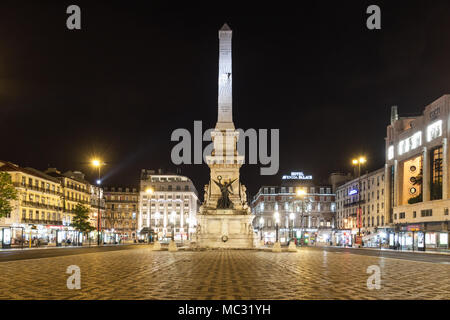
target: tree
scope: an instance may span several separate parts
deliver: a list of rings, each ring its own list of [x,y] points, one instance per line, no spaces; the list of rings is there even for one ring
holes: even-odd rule
[[[13,187],[11,176],[6,172],[0,172],[0,218],[9,215],[12,210],[11,201],[13,200],[17,200],[18,196],[17,195],[17,190]]]
[[[94,230],[95,228],[90,224],[89,219],[89,208],[79,203],[78,203],[74,209],[75,215],[72,220],[72,224],[71,225],[74,229],[79,231],[82,232],[90,232]]]

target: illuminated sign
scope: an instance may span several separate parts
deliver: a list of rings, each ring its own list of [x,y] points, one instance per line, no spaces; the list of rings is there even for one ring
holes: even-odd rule
[[[388,160],[392,160],[394,157],[394,146],[389,146],[388,151]]]
[[[303,172],[291,172],[291,175],[285,175],[281,178],[284,180],[312,180],[312,175],[306,176],[305,176]]]
[[[398,154],[401,155],[410,151],[411,150],[413,150],[418,147],[422,144],[422,132],[420,131],[414,134],[410,137],[406,139],[400,141],[398,147]]]
[[[442,120],[439,120],[431,124],[427,127],[427,142],[429,142],[436,138],[440,137],[442,134]]]
[[[351,195],[349,196],[354,195],[358,193],[358,190],[354,189],[353,189],[349,191],[348,195]]]

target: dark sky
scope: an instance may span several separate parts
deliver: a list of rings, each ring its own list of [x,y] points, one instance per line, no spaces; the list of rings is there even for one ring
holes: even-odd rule
[[[280,170],[277,176],[259,176],[259,165],[246,165],[241,170],[242,179],[253,195],[261,184],[279,184],[281,174],[297,171],[323,178],[336,171],[349,171],[351,158],[360,154],[367,155],[369,171],[384,165],[384,139],[391,105],[398,105],[401,115],[421,113],[425,106],[450,91],[450,1],[315,1],[310,5],[304,1],[267,3],[242,1],[210,1],[206,3],[161,1],[14,1],[0,3],[0,130],[1,138],[0,158],[42,170],[51,165],[63,170],[83,170],[94,180],[94,171],[86,164],[95,153],[107,161],[105,185],[138,184],[140,168],[174,168],[170,160],[170,152],[175,143],[170,141],[171,132],[178,127],[193,131],[193,120],[203,120],[204,128],[214,126],[217,114],[218,29],[227,21],[233,30],[233,96],[234,122],[238,128],[280,128]],[[182,166],[182,173],[192,178],[200,191],[208,179],[209,171],[206,165]],[[71,4],[80,5],[82,12],[82,31],[69,31],[66,27],[66,7]],[[372,32],[366,28],[366,7],[377,3],[382,9],[382,30]]]

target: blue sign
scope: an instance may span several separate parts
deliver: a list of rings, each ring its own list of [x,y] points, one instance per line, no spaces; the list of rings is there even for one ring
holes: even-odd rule
[[[351,196],[352,195],[354,195],[358,193],[358,190],[354,189],[353,189],[351,190],[350,190],[348,194]]]

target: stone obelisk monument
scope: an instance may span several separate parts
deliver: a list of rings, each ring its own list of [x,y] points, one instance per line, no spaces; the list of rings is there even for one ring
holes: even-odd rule
[[[219,60],[218,95],[218,118],[215,129],[211,134],[214,147],[211,155],[206,157],[206,161],[210,169],[210,181],[205,187],[204,201],[199,211],[197,230],[197,246],[204,248],[251,248],[255,246],[255,236],[252,225],[253,216],[248,205],[245,186],[241,184],[239,171],[244,161],[244,156],[238,155],[237,144],[239,133],[235,129],[232,116],[232,53],[231,49],[232,31],[225,23],[219,31]]]

